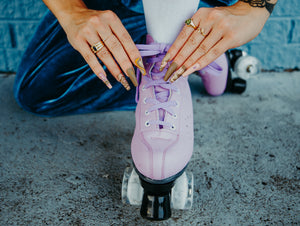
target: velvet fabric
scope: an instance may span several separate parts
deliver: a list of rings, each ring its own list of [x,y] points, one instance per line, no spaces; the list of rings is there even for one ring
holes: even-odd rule
[[[113,88],[109,90],[103,83],[91,70],[80,54],[72,48],[68,41],[65,33],[53,14],[49,11],[43,18],[24,54],[17,73],[14,88],[14,94],[17,101],[21,107],[28,111],[39,115],[48,116],[56,116],[60,115],[85,113],[114,110],[134,110],[136,106],[135,99],[135,89],[129,79],[127,79],[133,89],[126,91],[120,83],[116,81],[103,64]],[[105,10],[112,10],[118,15],[126,29],[127,29],[135,43],[145,43],[145,38],[147,33],[143,11],[142,0],[86,0],[85,2],[88,7],[92,9]],[[207,2],[203,2],[198,6],[207,6]],[[230,1],[221,0],[227,4]],[[231,0],[232,3],[237,0]]]

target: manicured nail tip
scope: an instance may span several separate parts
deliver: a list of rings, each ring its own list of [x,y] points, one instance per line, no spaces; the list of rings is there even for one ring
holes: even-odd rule
[[[112,86],[105,75],[101,73],[99,75],[100,78],[106,86],[110,89],[112,88]]]
[[[118,77],[118,81],[122,84],[125,89],[129,91],[130,89],[130,87],[126,79],[125,80],[125,76],[123,74],[119,74]]]
[[[163,70],[167,64],[167,62],[166,61],[162,61],[161,65],[159,69],[159,71],[163,71]]]
[[[136,68],[137,66],[140,70],[142,74],[142,75],[146,75],[146,71],[143,63],[142,58],[136,58],[135,61]]]
[[[176,64],[178,63],[172,62],[166,73],[164,77],[164,80],[167,81],[177,68],[178,65]]]
[[[124,84],[122,84],[127,91],[129,91],[131,89],[128,83]]]
[[[104,82],[109,89],[112,89],[112,85],[108,82]]]
[[[138,86],[136,78],[134,77],[136,79],[130,78],[134,86],[137,87]]]
[[[179,77],[179,75],[175,74],[170,78],[170,82],[172,83],[176,81]]]
[[[141,72],[144,77],[146,74],[146,70],[142,70]]]
[[[186,67],[184,65],[178,69],[175,73],[179,74],[180,76],[186,71]]]
[[[184,72],[185,72],[186,68],[187,67],[183,66],[179,68],[174,74],[171,78],[170,80],[171,82],[175,82],[179,77],[181,77]]]
[[[112,86],[108,80],[107,81],[103,81],[106,86],[110,89],[112,89]]]
[[[168,62],[170,58],[170,54],[168,53],[167,53],[162,60],[162,62]]]
[[[130,75],[129,77],[132,83],[136,88],[138,84],[137,85],[137,80],[135,76]]]
[[[162,71],[165,67],[170,59],[170,55],[171,54],[167,53],[162,60],[161,65],[159,70]]]
[[[137,81],[134,70],[133,68],[129,68],[128,70],[127,68],[127,74],[134,86],[137,87],[138,84]]]

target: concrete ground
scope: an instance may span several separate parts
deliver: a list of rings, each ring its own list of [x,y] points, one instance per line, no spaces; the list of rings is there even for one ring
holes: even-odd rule
[[[190,78],[194,108],[195,148],[188,170],[194,173],[195,182],[194,205],[190,211],[174,210],[172,218],[164,222],[153,223],[141,218],[139,214],[139,207],[123,205],[121,201],[121,184],[124,168],[131,165],[130,144],[135,125],[134,112],[110,112],[52,118],[40,118],[24,111],[15,103],[12,92],[14,76],[1,74],[0,81],[0,225],[289,225],[300,224],[300,71],[291,73],[263,73],[249,80],[247,90],[243,95],[226,94],[217,98],[206,95],[200,79],[195,76]]]

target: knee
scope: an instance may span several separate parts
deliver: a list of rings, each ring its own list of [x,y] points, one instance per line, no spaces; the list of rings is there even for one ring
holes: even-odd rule
[[[36,89],[35,86],[34,81],[27,81],[23,78],[26,76],[19,76],[21,75],[17,73],[14,85],[14,96],[16,101],[21,108],[31,113],[41,116],[53,116],[42,110],[44,109],[43,108],[43,104],[41,100],[41,92],[40,94],[41,89]]]
[[[31,98],[32,95],[36,95],[34,92],[34,90],[30,90],[28,86],[27,87],[25,86],[19,85],[17,80],[15,81],[14,90],[14,96],[16,101],[21,108],[25,110],[34,114],[39,114],[37,111],[36,107],[36,103],[34,103],[33,98]]]

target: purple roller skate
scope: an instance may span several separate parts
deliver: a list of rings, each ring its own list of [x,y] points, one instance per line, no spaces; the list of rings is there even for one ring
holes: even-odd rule
[[[193,112],[191,94],[187,78],[182,78],[173,83],[165,82],[163,78],[169,65],[161,72],[159,70],[160,64],[170,45],[154,43],[151,37],[147,36],[147,45],[137,45],[141,53],[147,74],[144,76],[138,76],[139,84],[137,95],[138,102],[135,114],[136,116],[136,125],[131,145],[131,151],[134,167],[134,169],[126,169],[123,179],[122,192],[122,199],[125,203],[141,205],[141,215],[145,218],[152,220],[163,220],[168,219],[171,215],[171,207],[178,209],[187,209],[192,206],[193,196],[193,174],[184,172],[192,155],[194,138],[193,129]]]

